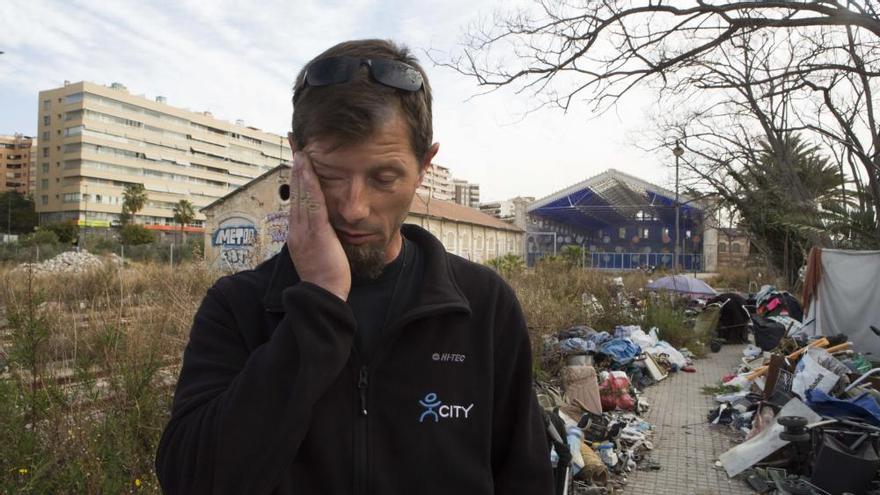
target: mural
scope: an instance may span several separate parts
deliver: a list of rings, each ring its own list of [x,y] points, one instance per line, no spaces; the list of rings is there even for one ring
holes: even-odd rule
[[[281,248],[287,239],[289,223],[289,211],[285,210],[268,213],[263,220],[265,225],[266,239],[264,251],[264,258],[268,258],[279,252]]]
[[[257,242],[257,230],[252,220],[243,216],[231,216],[221,221],[218,227],[211,235],[211,244],[219,253],[215,262],[221,269],[236,271],[251,268],[255,263],[254,253]]]

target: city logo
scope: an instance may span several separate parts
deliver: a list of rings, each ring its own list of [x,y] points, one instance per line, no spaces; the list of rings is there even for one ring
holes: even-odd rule
[[[424,409],[419,418],[419,423],[423,423],[427,419],[433,419],[434,423],[439,423],[441,419],[468,419],[470,410],[474,407],[473,403],[467,406],[444,404],[438,398],[437,394],[432,392],[427,394],[423,399],[419,400],[419,403]]]

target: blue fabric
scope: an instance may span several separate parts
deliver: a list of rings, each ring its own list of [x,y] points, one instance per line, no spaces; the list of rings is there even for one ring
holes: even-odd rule
[[[606,342],[612,339],[612,336],[606,332],[602,331],[604,332],[599,332],[589,336],[588,339],[591,342],[598,348]]]
[[[576,338],[571,338],[565,339],[560,342],[560,346],[563,352],[568,353],[580,354],[581,353],[593,352],[597,349],[595,344],[584,339],[575,337]]]
[[[806,404],[817,413],[823,416],[834,418],[845,417],[861,419],[876,426],[880,426],[880,404],[872,397],[868,393],[864,393],[853,399],[842,400],[831,397],[822,391],[817,389],[807,391],[807,400]]]
[[[615,338],[603,343],[599,348],[599,352],[610,356],[615,363],[619,364],[626,364],[630,362],[641,353],[641,348],[636,344],[627,338]]]

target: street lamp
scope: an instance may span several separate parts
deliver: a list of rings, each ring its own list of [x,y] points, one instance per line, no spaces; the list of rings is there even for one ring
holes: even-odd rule
[[[679,161],[684,151],[681,147],[679,142],[677,139],[675,147],[672,151],[675,157],[675,243],[673,246],[673,270],[677,275],[677,266],[679,249],[680,235],[680,224],[679,185]]]

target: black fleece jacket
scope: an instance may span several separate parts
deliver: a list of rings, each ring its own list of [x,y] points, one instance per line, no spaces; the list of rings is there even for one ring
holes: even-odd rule
[[[523,315],[513,292],[493,271],[445,252],[441,243],[424,229],[406,224],[402,232],[425,252],[424,282],[415,306],[385,328],[371,362],[363,362],[352,345],[357,326],[348,304],[320,287],[299,281],[285,245],[279,254],[252,270],[221,278],[210,288],[195,317],[173,402],[172,415],[160,441],[156,461],[159,480],[165,493],[300,494],[551,494],[552,486],[551,466],[541,415],[533,390],[530,347]]]

